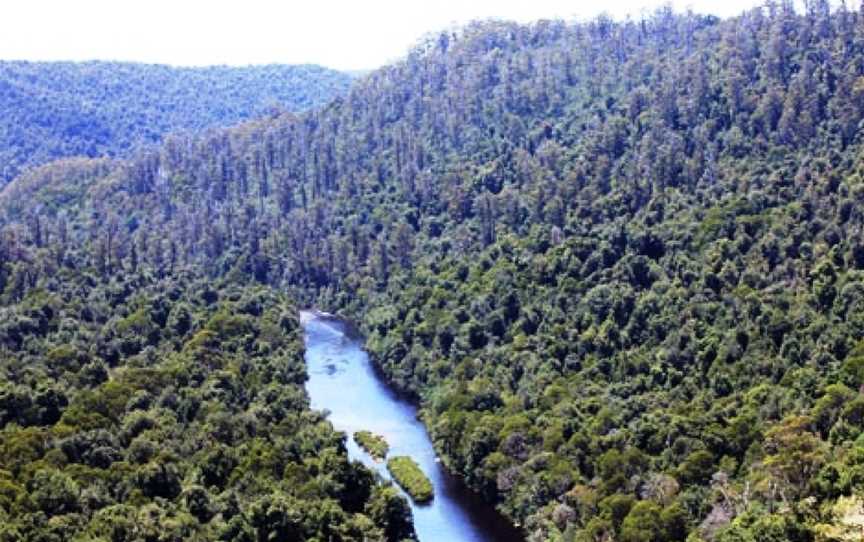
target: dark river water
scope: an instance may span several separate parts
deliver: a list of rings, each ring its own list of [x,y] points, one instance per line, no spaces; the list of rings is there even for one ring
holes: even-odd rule
[[[416,531],[421,542],[451,542],[522,541],[522,537],[493,508],[479,499],[464,486],[460,480],[448,473],[438,461],[425,427],[416,417],[417,410],[413,405],[399,398],[376,373],[360,341],[350,337],[342,323],[336,320],[318,317],[313,313],[303,311],[300,318],[305,330],[306,355],[309,377],[306,387],[313,409],[330,411],[328,418],[336,429],[348,434],[348,452],[351,458],[360,460],[387,479],[391,479],[383,462],[376,462],[356,444],[350,436],[357,430],[369,430],[385,437],[390,446],[389,455],[407,455],[413,458],[432,482],[436,496],[431,503],[423,505],[411,503]]]

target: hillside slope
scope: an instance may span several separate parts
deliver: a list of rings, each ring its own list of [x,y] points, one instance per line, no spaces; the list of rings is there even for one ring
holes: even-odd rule
[[[661,10],[645,21],[620,23],[602,18],[585,24],[481,22],[427,41],[398,63],[361,79],[345,97],[307,114],[266,119],[198,138],[172,138],[161,149],[122,163],[86,162],[44,168],[11,184],[0,196],[4,226],[3,303],[16,305],[34,287],[52,287],[58,273],[89,269],[102,283],[139,265],[165,275],[199,268],[214,278],[287,288],[302,302],[353,315],[367,331],[369,350],[392,383],[417,398],[443,461],[527,531],[530,540],[773,540],[854,539],[864,477],[864,188],[860,123],[864,117],[864,15],[815,1],[800,15],[785,1],[726,20]]]
[[[237,67],[176,68],[168,66],[110,62],[0,62],[0,184],[13,178],[25,167],[45,163],[53,159],[75,156],[124,156],[136,146],[158,142],[167,133],[179,131],[200,131],[206,128],[229,125],[266,113],[274,107],[289,111],[300,111],[321,105],[346,92],[352,79],[349,75],[315,65],[297,66],[280,65]]]
[[[372,472],[348,459],[344,440],[320,414],[310,413],[302,383],[306,380],[297,310],[285,297],[267,288],[215,282],[184,270],[159,277],[142,267],[117,275],[105,284],[87,270],[62,271],[59,280],[44,282],[13,305],[0,307],[0,344],[3,375],[0,396],[0,540],[129,540],[179,541],[184,540],[401,540],[413,537],[410,508],[394,488],[377,484]]]

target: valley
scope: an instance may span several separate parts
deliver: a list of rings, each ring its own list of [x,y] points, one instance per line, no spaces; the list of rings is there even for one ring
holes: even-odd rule
[[[458,540],[484,542],[507,540],[519,541],[523,538],[491,507],[476,496],[457,478],[443,468],[433,448],[426,429],[418,418],[416,408],[392,391],[375,371],[358,341],[345,331],[339,320],[317,319],[310,313],[300,313],[306,336],[306,358],[309,374],[306,386],[312,409],[328,412],[327,418],[337,430],[350,435],[356,431],[370,428],[385,438],[391,446],[389,456],[407,455],[417,461],[425,474],[431,478],[434,486],[434,498],[428,503],[411,503],[415,529],[420,540],[429,542]],[[386,479],[392,479],[385,464],[375,460],[352,439],[347,440],[348,457],[360,461]]]
[[[864,11],[816,0],[797,10],[791,1],[770,2],[728,19],[662,8],[637,19],[480,21],[428,35],[399,60],[352,80],[344,90],[295,112],[277,109],[218,127],[161,135],[149,146],[34,163],[0,189],[0,540],[233,540],[513,540],[565,542],[746,542],[856,540],[864,474]],[[388,457],[409,456],[433,483],[431,502],[416,504],[351,437],[361,429],[384,436]],[[299,310],[311,306],[357,324],[355,333]],[[424,501],[429,496],[410,465],[403,479]]]

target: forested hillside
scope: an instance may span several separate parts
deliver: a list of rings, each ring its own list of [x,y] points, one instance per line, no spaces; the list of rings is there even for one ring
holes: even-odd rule
[[[43,164],[54,159],[75,156],[125,156],[136,147],[157,142],[167,133],[186,130],[197,131],[212,127],[229,125],[276,110],[299,111],[322,105],[346,92],[351,80],[350,75],[313,65],[297,66],[281,65],[238,67],[177,68],[168,66],[110,62],[0,62],[0,186],[28,166]]]
[[[155,273],[142,267],[129,268],[107,280],[87,269],[62,269],[59,274],[0,310],[0,331],[4,377],[0,394],[0,540],[180,541],[185,540],[400,540],[411,536],[410,511],[394,489],[377,484],[371,472],[347,459],[343,440],[318,413],[311,413],[301,384],[306,380],[296,307],[271,289],[244,285],[236,276],[229,283],[205,280],[186,269]]]
[[[864,12],[829,9],[826,1],[816,0],[801,14],[784,1],[726,20],[661,10],[643,21],[480,23],[428,40],[397,64],[367,75],[344,97],[306,114],[265,119],[202,137],[171,137],[161,148],[125,162],[79,161],[52,165],[19,178],[0,194],[4,226],[0,278],[6,310],[21,310],[34,295],[59,295],[85,272],[96,289],[106,289],[138,268],[167,280],[195,270],[221,286],[254,281],[262,291],[287,289],[299,302],[351,315],[366,329],[370,353],[393,384],[417,399],[444,462],[524,529],[529,540],[704,541],[855,540],[860,536],[864,483],[864,169],[860,123],[864,115]],[[3,362],[9,379],[35,396],[46,380],[14,362]],[[58,431],[75,412],[72,400],[52,417],[34,420],[40,431]],[[50,473],[56,445],[32,452],[33,460]],[[87,341],[87,358],[110,364],[111,350]],[[7,330],[6,348],[18,359],[24,347]],[[0,438],[10,443],[20,426],[8,422]],[[32,483],[21,472],[9,471],[10,484]],[[27,517],[12,505],[0,504],[11,518]],[[134,305],[115,309],[133,315]]]

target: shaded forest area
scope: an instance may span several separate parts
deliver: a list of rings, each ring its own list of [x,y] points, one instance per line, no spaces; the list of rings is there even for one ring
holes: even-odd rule
[[[0,540],[125,540],[168,541],[193,540],[400,540],[413,536],[410,508],[394,488],[378,484],[370,470],[348,461],[343,436],[336,433],[320,413],[311,413],[303,386],[306,376],[296,306],[268,287],[211,281],[184,270],[160,278],[149,272],[117,274],[108,282],[86,270],[66,271],[34,288],[15,304],[0,308],[0,331],[4,377],[0,401]]]
[[[275,111],[301,111],[323,105],[348,91],[352,78],[347,74],[313,65],[292,66],[284,65],[190,68],[115,62],[34,62],[0,61],[0,186],[28,167],[67,157],[126,157],[138,148],[158,143],[168,133],[183,131],[198,132],[214,127],[223,127]]]
[[[394,385],[416,398],[444,462],[537,541],[796,541],[857,539],[864,486],[864,188],[860,124],[864,113],[864,14],[815,0],[800,14],[787,2],[776,2],[728,20],[662,10],[641,21],[478,23],[428,39],[402,61],[361,78],[345,96],[309,113],[264,119],[199,137],[171,136],[160,149],[122,162],[83,160],[49,165],[18,178],[0,194],[3,228],[0,275],[4,310],[19,311],[37,291],[57,295],[85,273],[99,292],[140,273],[168,281],[194,271],[219,284],[288,290],[297,302],[349,314],[363,324],[372,356]],[[58,404],[55,417],[8,423],[0,436],[5,444],[19,431],[55,431],[73,407]],[[7,387],[36,397],[44,380],[4,360]],[[88,359],[110,364],[110,352],[86,341]],[[16,360],[24,347],[7,328],[3,342]],[[1,505],[15,526],[30,517],[11,505]],[[46,470],[56,442],[31,456]],[[36,340],[31,355],[45,360],[48,351]],[[115,307],[127,318],[135,305]]]

